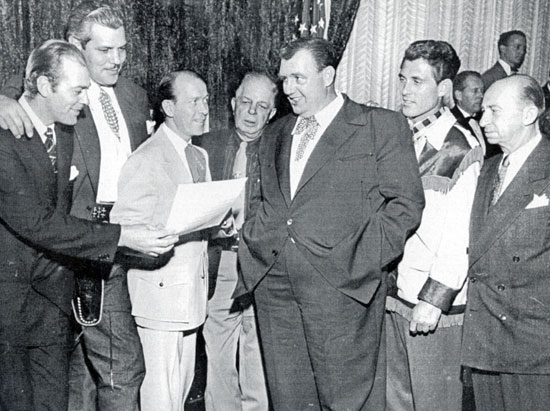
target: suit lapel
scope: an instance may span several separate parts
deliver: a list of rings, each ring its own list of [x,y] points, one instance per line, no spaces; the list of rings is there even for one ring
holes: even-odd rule
[[[502,156],[498,156],[490,165],[485,173],[481,176],[477,193],[479,197],[475,201],[471,230],[471,264],[475,263],[508,228],[533,199],[534,194],[538,195],[547,188],[550,183],[549,178],[548,162],[550,161],[550,142],[544,137],[527,159],[510,184],[502,194],[497,203],[489,209],[489,205],[493,181],[497,172]]]
[[[185,164],[186,160],[181,158],[170,140],[161,129],[155,137],[162,141],[162,147],[164,163],[163,166],[165,170],[175,184],[185,184],[192,183],[193,179],[188,169]]]
[[[125,121],[129,136],[132,153],[146,137],[143,132],[144,124],[139,124],[135,121],[132,121],[136,115],[133,111],[135,107],[133,99],[133,95],[129,93],[129,89],[121,86],[117,84],[114,88],[114,90],[117,100]]]
[[[99,138],[90,109],[87,105],[81,113],[75,128],[75,150],[80,150],[80,157],[83,163],[82,165],[78,165],[79,173],[85,173],[92,187],[94,194],[94,199],[97,195],[100,168],[101,152]],[[86,170],[80,170],[80,166],[84,167]],[[79,179],[81,185],[84,179]],[[79,190],[76,186],[74,190]]]
[[[291,133],[295,123],[296,117],[294,116],[289,116],[289,119],[283,127],[282,127],[277,139],[274,152],[275,160],[275,164],[280,190],[288,207],[291,201],[290,196],[290,160],[292,141],[292,135]]]
[[[329,161],[334,158],[336,152],[354,133],[357,129],[357,125],[347,119],[354,117],[349,114],[349,101],[346,96],[343,106],[319,140],[307,162],[306,166],[296,190],[295,197],[304,185]]]
[[[72,130],[66,126],[58,125],[56,128],[57,150],[57,166],[58,170],[57,177],[58,206],[63,203],[67,204],[67,211],[70,198],[67,198],[65,190],[69,182],[71,162],[73,151]]]

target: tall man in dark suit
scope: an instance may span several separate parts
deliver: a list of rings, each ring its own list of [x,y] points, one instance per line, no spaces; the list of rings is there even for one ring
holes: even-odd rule
[[[498,43],[499,59],[494,66],[489,69],[482,74],[483,83],[486,91],[495,81],[517,73],[523,62],[526,54],[526,36],[522,31],[516,30],[506,32],[502,33],[499,37]]]
[[[249,294],[238,299],[231,298],[238,279],[238,266],[237,257],[239,232],[244,220],[259,203],[259,195],[260,173],[258,154],[261,138],[266,126],[276,111],[277,85],[265,74],[250,72],[245,75],[231,102],[235,125],[234,129],[217,131],[202,136],[199,143],[209,154],[212,180],[221,180],[248,177],[241,209],[235,217],[235,230],[231,236],[212,239],[209,244],[210,268],[210,277],[216,279],[215,291],[208,305],[208,314],[203,331],[208,358],[207,384],[205,394],[205,403],[207,411],[268,411],[268,398],[257,331],[255,311]]]
[[[500,146],[504,154],[488,159],[480,175],[473,208],[470,228],[468,301],[465,315],[462,354],[463,364],[473,368],[472,375],[477,411],[537,411],[548,410],[550,399],[550,281],[548,274],[550,264],[549,207],[550,185],[550,140],[539,131],[539,117],[543,109],[543,92],[533,77],[518,75],[498,81],[486,91],[483,103],[484,113],[480,123],[489,142]]]
[[[122,11],[95,1],[85,1],[73,9],[69,18],[66,34],[67,40],[76,45],[84,54],[92,82],[89,91],[90,107],[85,107],[75,127],[75,143],[72,163],[79,172],[74,185],[71,215],[90,220],[108,220],[108,212],[116,198],[119,172],[129,154],[147,138],[146,120],[149,116],[149,104],[145,90],[119,75],[126,58],[126,38]],[[76,326],[82,334],[71,359],[71,386],[70,409],[95,411],[97,406],[99,410],[133,411],[137,409],[139,388],[144,378],[144,364],[141,346],[131,311],[125,272],[121,266],[98,265],[92,262],[74,267],[77,278],[76,305],[82,308],[76,312],[82,327]],[[14,124],[11,128],[14,133],[23,133],[23,126],[19,127],[10,120],[19,118],[28,134],[32,134],[32,125],[28,125],[29,120],[16,102],[0,95],[0,123]],[[2,92],[16,98],[20,93],[21,79],[14,78]]]
[[[545,105],[545,109],[548,110],[550,107],[550,71],[548,74],[548,81],[544,84],[543,89]]]
[[[254,291],[268,385],[274,410],[378,410],[383,408],[384,379],[375,380],[377,365],[383,325],[386,279],[382,269],[401,254],[406,238],[418,225],[424,201],[409,130],[405,118],[394,112],[360,105],[335,92],[334,82],[336,62],[334,48],[329,42],[318,38],[301,38],[282,48],[279,74],[286,94],[294,112],[273,124],[262,137],[259,158],[260,163],[262,203],[244,225],[239,254],[242,271],[235,295]]]
[[[29,117],[37,134],[37,138],[16,140],[8,131],[0,131],[0,253],[1,274],[0,299],[2,303],[0,320],[0,409],[12,411],[21,410],[62,410],[67,408],[68,390],[68,360],[70,341],[70,302],[73,286],[72,272],[64,270],[61,264],[70,264],[73,257],[83,258],[106,264],[112,263],[118,245],[131,247],[144,252],[164,252],[178,239],[173,236],[157,239],[166,234],[162,231],[151,231],[142,227],[119,226],[87,221],[68,215],[74,181],[78,170],[71,163],[73,145],[72,128],[60,125],[74,125],[83,106],[88,103],[87,92],[90,81],[84,58],[76,47],[64,41],[52,40],[37,48],[30,56],[26,71],[24,95],[20,99],[21,107]]]

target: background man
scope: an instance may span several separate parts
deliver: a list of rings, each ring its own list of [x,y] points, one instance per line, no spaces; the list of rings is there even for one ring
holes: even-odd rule
[[[533,78],[522,74],[498,81],[486,91],[483,104],[484,113],[480,123],[489,142],[500,146],[504,154],[488,160],[481,173],[472,212],[469,254],[470,261],[468,299],[464,326],[463,363],[475,369],[472,375],[477,410],[530,411],[547,410],[550,403],[550,296],[550,281],[548,275],[550,252],[548,222],[550,187],[550,140],[539,132],[539,117],[543,109],[543,92]]]
[[[405,52],[399,75],[403,105],[402,111],[411,124],[414,142],[426,203],[420,226],[406,244],[403,257],[397,268],[396,292],[391,293],[387,300],[387,409],[393,411],[415,410],[419,411],[440,410],[442,406],[449,411],[460,411],[462,407],[462,395],[460,351],[465,294],[463,287],[467,274],[467,257],[469,217],[477,180],[483,157],[482,150],[474,136],[455,126],[457,120],[443,104],[443,98],[451,92],[453,80],[460,66],[460,60],[451,45],[442,41],[424,40],[412,43]]]
[[[550,71],[548,75],[548,80],[543,87],[544,98],[545,104],[545,109],[550,109]]]
[[[481,117],[481,105],[483,97],[484,87],[481,76],[478,72],[472,71],[461,71],[453,80],[453,96],[455,104],[451,109],[451,113],[455,116],[459,125],[463,127],[476,137],[487,157],[496,154],[492,151],[499,151],[498,147],[490,146],[490,153],[487,154],[487,148],[485,138],[478,122]]]
[[[221,238],[210,241],[210,266],[217,278],[215,292],[208,305],[208,315],[203,330],[208,358],[207,385],[205,395],[205,404],[208,411],[268,410],[268,398],[256,326],[255,312],[250,294],[235,299],[231,297],[237,283],[238,276],[237,269],[238,233],[228,238]],[[206,134],[200,138],[200,145],[208,151],[213,180],[219,180],[248,177],[243,201],[244,209],[240,215],[235,216],[236,228],[240,231],[242,222],[259,203],[258,195],[260,182],[258,150],[264,129],[276,111],[275,104],[278,86],[265,74],[252,72],[245,75],[231,102],[236,128]],[[239,360],[237,365],[237,351]]]
[[[498,41],[499,60],[495,64],[495,65],[483,73],[482,77],[485,89],[486,90],[497,80],[501,79],[513,74],[517,73],[523,62],[526,54],[526,36],[522,31],[516,30],[512,30],[501,34]]]
[[[333,45],[319,38],[301,38],[282,48],[279,75],[294,113],[286,116],[264,132],[260,149],[262,203],[244,225],[239,254],[242,271],[235,296],[254,290],[269,389],[274,410],[331,409],[345,410],[382,409],[383,386],[379,392],[380,379],[374,387],[384,314],[385,280],[382,268],[401,254],[406,237],[418,224],[423,204],[423,198],[408,128],[404,118],[395,112],[358,105],[334,90],[335,62]]]
[[[89,108],[85,107],[75,127],[76,135],[72,164],[80,171],[74,183],[71,215],[90,220],[108,220],[109,211],[117,195],[116,189],[120,170],[131,151],[147,138],[146,120],[149,116],[149,104],[145,90],[119,75],[125,60],[127,43],[122,13],[119,9],[103,5],[97,1],[85,1],[71,11],[66,32],[66,38],[83,52],[92,82],[89,91]],[[89,325],[81,328],[82,336],[71,358],[71,384],[70,409],[94,411],[98,405],[99,410],[133,411],[137,409],[139,388],[144,376],[144,367],[141,347],[130,308],[125,271],[118,265],[112,266],[89,263],[74,267],[77,278],[77,293],[80,305],[90,301],[90,305],[84,305],[80,322]],[[14,134],[32,134],[32,124],[17,102],[0,95],[0,121],[7,123]],[[21,82],[14,78],[2,92],[16,98],[20,93]],[[103,306],[101,311],[102,278],[105,279]]]
[[[160,253],[168,250],[177,239],[173,236],[158,240],[167,233],[160,231],[150,231],[139,226],[129,227],[95,223],[68,216],[71,203],[72,181],[77,170],[71,164],[73,145],[72,129],[59,124],[74,125],[81,110],[88,101],[86,94],[90,81],[83,56],[76,47],[62,41],[52,40],[37,48],[30,56],[26,70],[25,93],[18,102],[29,117],[39,137],[17,140],[7,131],[0,131],[0,212],[1,274],[0,299],[3,305],[0,316],[0,409],[5,410],[62,410],[67,408],[68,386],[68,357],[70,344],[70,300],[73,288],[73,277],[59,265],[72,262],[67,257],[80,257],[107,264],[112,263],[118,245],[134,248],[139,251]]]
[[[132,304],[132,312],[137,323],[147,369],[140,395],[142,411],[183,411],[184,403],[194,377],[195,355],[197,329],[205,321],[206,313],[208,278],[207,239],[209,232],[201,231],[181,236],[175,248],[175,256],[163,267],[156,270],[129,269],[128,283]],[[170,73],[162,79],[159,86],[159,100],[166,119],[154,135],[129,157],[120,175],[118,200],[112,211],[112,221],[147,224],[155,226],[166,224],[178,184],[188,184],[210,181],[207,152],[192,145],[190,138],[202,134],[208,114],[208,97],[206,84],[195,72],[187,71]]]

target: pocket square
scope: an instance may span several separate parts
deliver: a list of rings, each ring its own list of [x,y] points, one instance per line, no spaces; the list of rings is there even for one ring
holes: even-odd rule
[[[526,207],[526,209],[532,209],[537,208],[544,207],[548,206],[550,202],[548,196],[545,194],[540,195],[534,194],[533,199]]]
[[[70,169],[70,174],[69,181],[73,181],[78,176],[79,172],[76,166],[72,165]]]

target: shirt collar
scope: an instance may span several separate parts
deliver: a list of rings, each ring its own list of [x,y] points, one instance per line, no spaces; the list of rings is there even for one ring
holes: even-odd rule
[[[111,99],[112,100],[116,98],[112,87],[107,87],[101,86],[93,80],[91,78],[90,82],[90,86],[87,91],[88,92],[88,96],[90,101],[99,101],[100,91],[102,88],[108,94]]]
[[[543,137],[539,131],[536,136],[532,138],[527,142],[513,152],[508,155],[508,158],[511,164],[515,163],[518,164],[523,164],[523,163],[539,143]]]
[[[19,99],[20,104],[31,120],[35,128],[40,135],[43,141],[45,141],[45,134],[49,126],[54,130],[54,124],[46,125],[44,124],[31,107],[26,98],[25,92]]]
[[[178,143],[175,143],[179,145],[183,143],[185,148],[191,142],[188,142],[182,137],[164,123],[159,127],[162,127],[164,132],[171,141],[174,141]]]
[[[512,71],[512,69],[510,65],[508,63],[501,59],[498,60],[499,63],[502,67],[508,76],[511,75]]]
[[[456,123],[456,119],[447,107],[443,107],[439,110],[440,114],[435,121],[431,121],[429,125],[424,127],[416,133],[414,134],[413,138],[419,136],[423,135],[426,139],[436,150],[440,150],[451,127]]]
[[[326,129],[330,124],[336,116],[344,103],[344,99],[342,94],[337,92],[336,98],[335,98],[321,110],[313,116],[317,121],[319,123],[320,129]],[[302,116],[299,116],[296,122],[295,129],[299,121]],[[295,134],[294,129],[292,134]]]
[[[457,104],[458,105],[456,105],[459,110],[465,118],[469,118],[474,116],[472,114],[467,112],[463,109]]]
[[[412,123],[411,126],[412,131],[414,135],[417,135],[422,132],[423,129],[427,128],[437,120],[444,113],[445,107],[443,107],[438,110],[426,118],[423,119],[423,120],[416,123]]]

